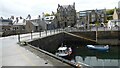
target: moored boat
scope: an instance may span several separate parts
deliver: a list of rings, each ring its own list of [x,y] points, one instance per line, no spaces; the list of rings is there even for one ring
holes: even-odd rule
[[[57,56],[61,56],[62,57],[70,55],[72,52],[72,51],[71,47],[70,47],[63,46],[59,47],[56,53]]]
[[[90,49],[99,50],[105,51],[109,49],[109,45],[104,45],[106,46],[102,45],[88,45],[86,46]]]

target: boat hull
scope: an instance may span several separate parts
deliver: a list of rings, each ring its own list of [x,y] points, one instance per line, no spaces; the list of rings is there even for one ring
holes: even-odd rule
[[[87,45],[88,48],[94,50],[106,51],[110,48],[103,47],[101,46],[102,47],[99,46]]]

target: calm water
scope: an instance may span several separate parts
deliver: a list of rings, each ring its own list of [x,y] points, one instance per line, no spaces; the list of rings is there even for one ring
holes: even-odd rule
[[[85,45],[72,45],[70,43],[70,46],[72,46],[73,52],[69,58],[66,58],[72,62],[78,62],[76,63],[82,62],[91,66],[100,66],[104,68],[104,67],[108,66],[113,67],[113,66],[117,66],[117,68],[120,68],[120,58],[118,53],[120,53],[118,51],[120,47],[116,46],[110,46],[110,50],[106,52],[104,52],[93,50],[88,49]]]

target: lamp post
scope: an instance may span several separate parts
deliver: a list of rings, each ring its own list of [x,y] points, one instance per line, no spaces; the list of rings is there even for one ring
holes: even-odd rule
[[[41,19],[40,21],[40,14],[38,17],[38,22],[36,23],[39,23],[39,34],[41,38],[41,30],[40,23]]]
[[[20,33],[18,31],[18,42],[20,42]]]

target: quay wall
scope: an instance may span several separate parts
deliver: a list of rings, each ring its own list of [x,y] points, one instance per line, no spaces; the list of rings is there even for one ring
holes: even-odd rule
[[[60,47],[62,43],[65,45],[70,46],[66,44],[74,44],[72,43],[77,44],[85,45],[90,44],[96,44],[96,42],[94,42],[81,38],[75,37],[71,35],[67,34],[63,32],[64,33],[61,33],[49,36],[41,38],[39,38],[29,42],[28,43],[36,47],[38,47],[43,50],[47,51],[51,53],[55,53],[58,48],[59,47]]]
[[[119,45],[120,43],[119,39],[120,41],[119,34],[120,36],[120,31],[98,31],[97,34],[97,41],[98,39],[97,43],[102,44],[116,45]],[[91,39],[96,40],[96,31],[87,31],[85,32],[70,32],[73,34],[87,38]]]

